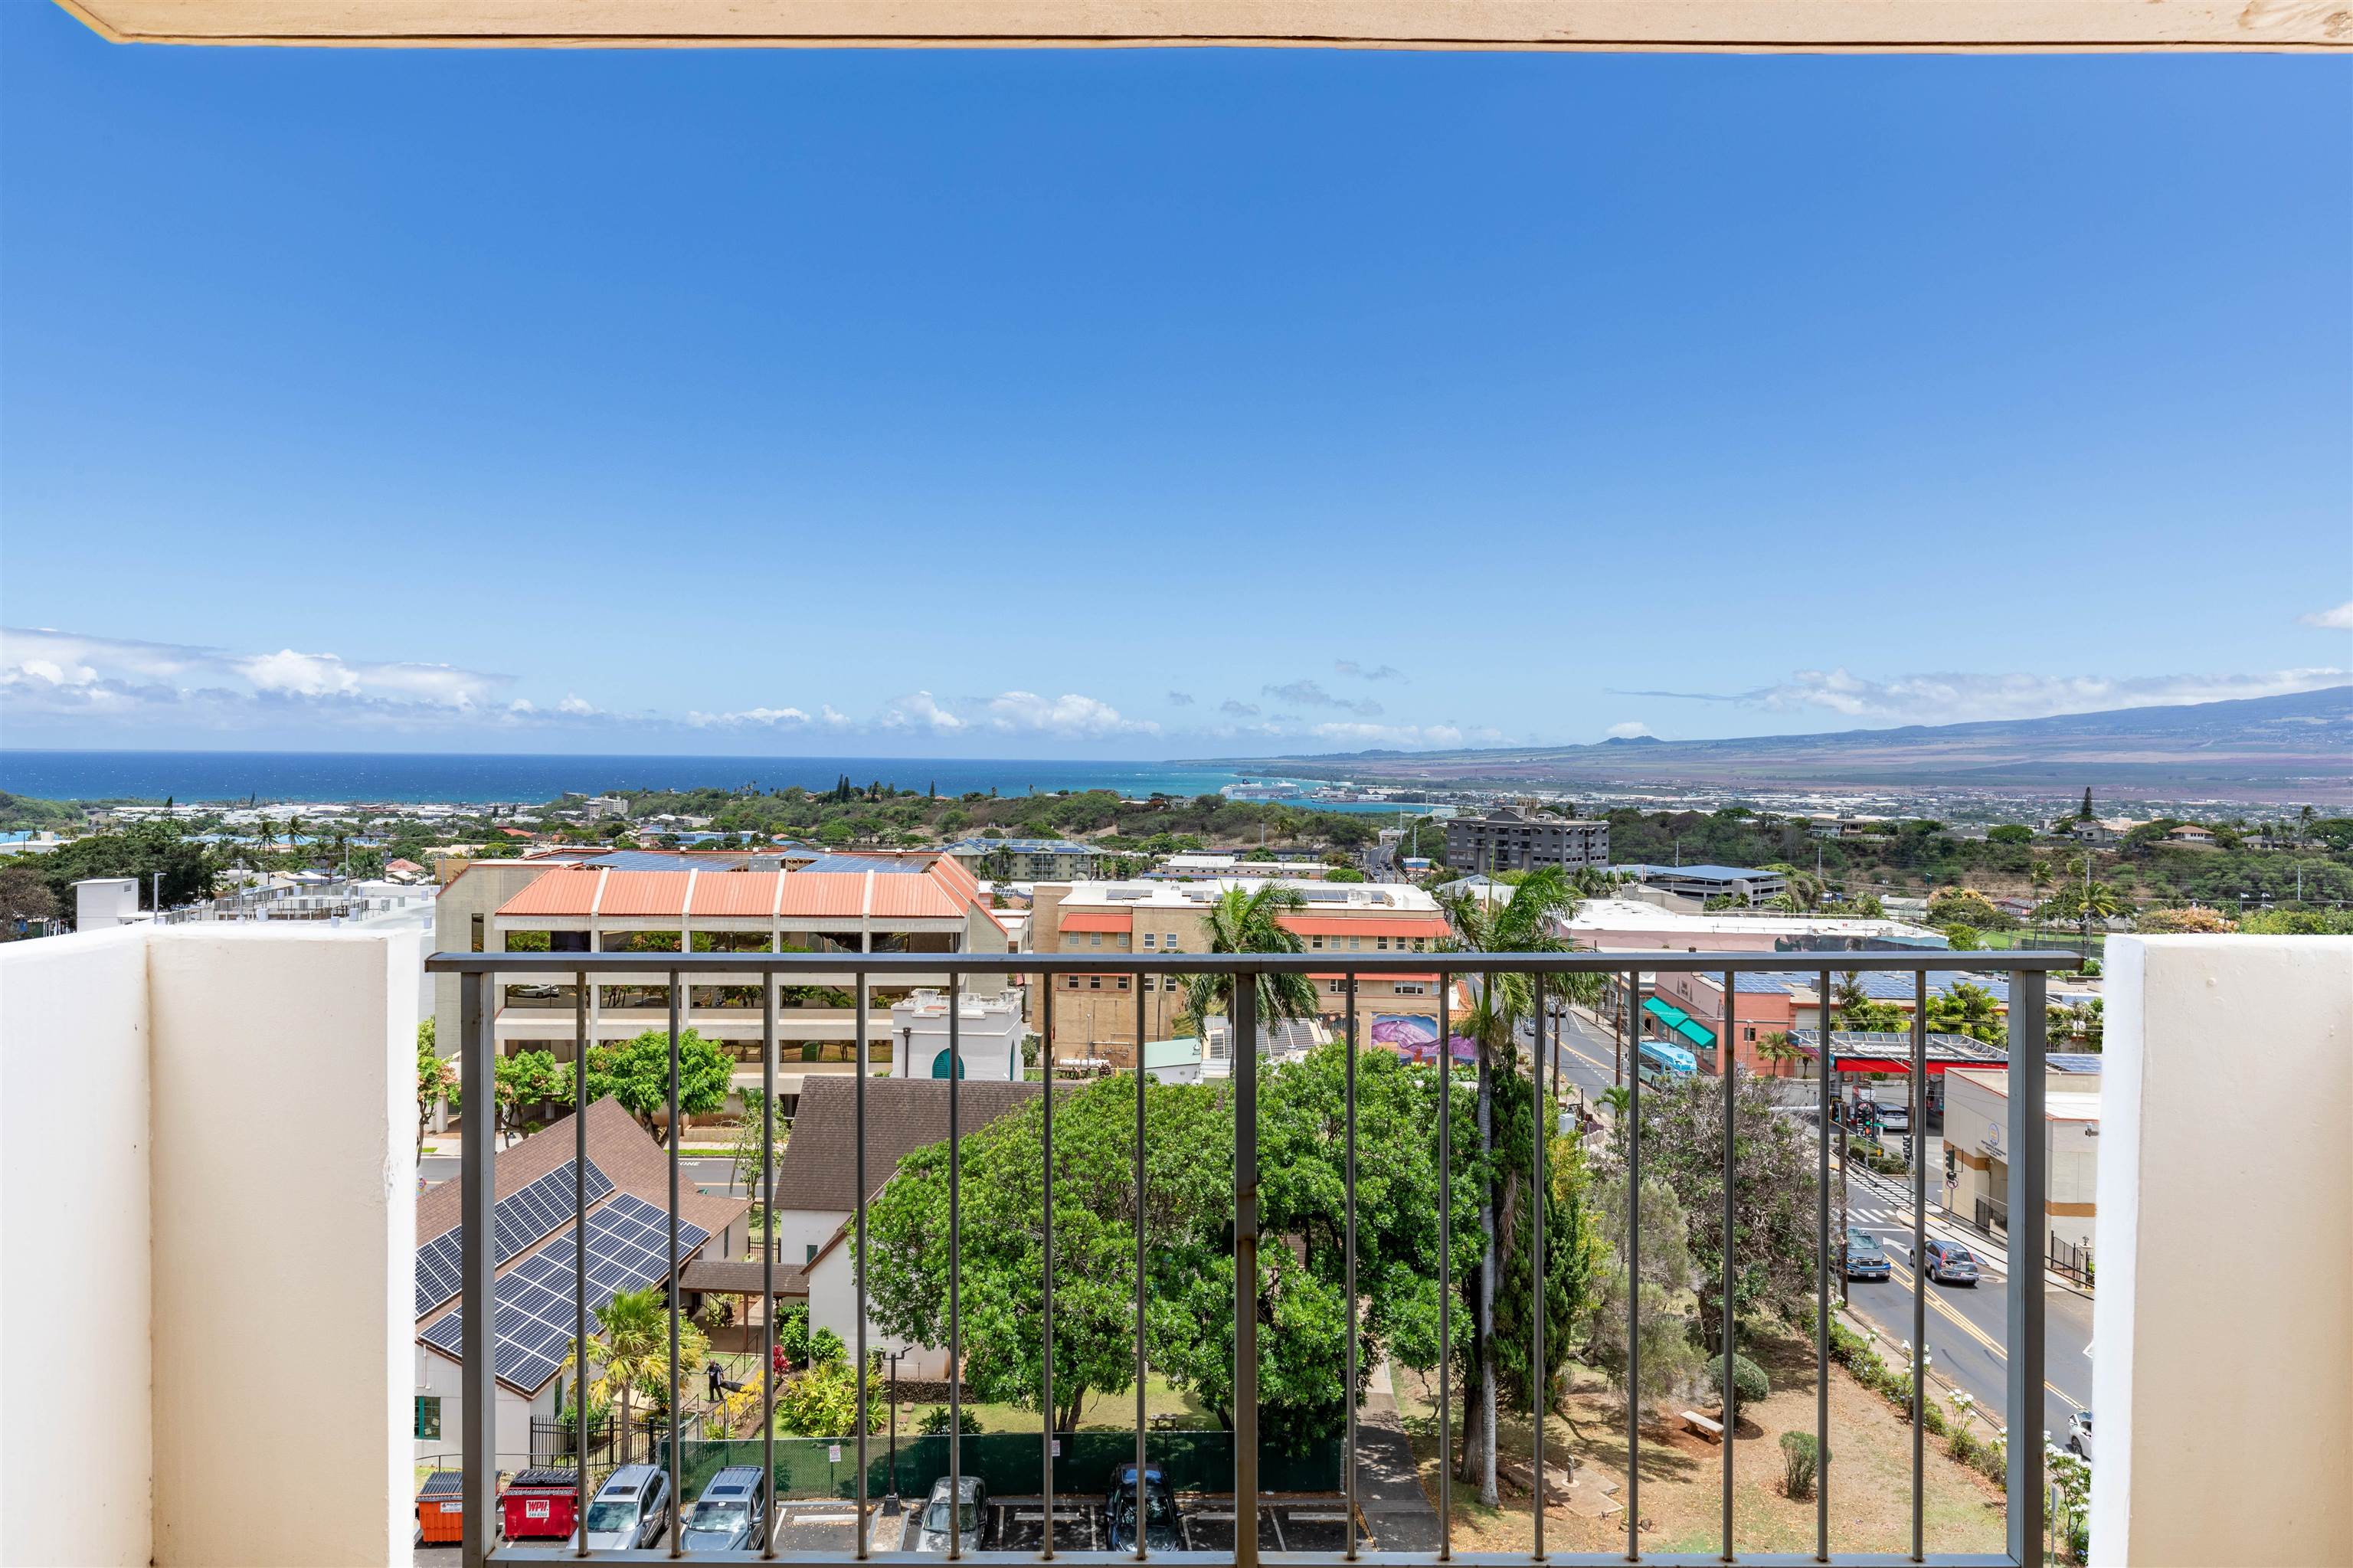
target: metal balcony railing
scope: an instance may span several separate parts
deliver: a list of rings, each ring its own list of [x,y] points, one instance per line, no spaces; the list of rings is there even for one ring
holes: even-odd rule
[[[1831,1138],[1817,1137],[1816,1434],[1821,1455],[1812,1554],[1744,1553],[1736,1549],[1734,1475],[1736,1313],[1723,1312],[1723,1494],[1719,1553],[1654,1553],[1641,1537],[1640,1400],[1630,1400],[1623,1553],[1574,1555],[1546,1551],[1543,1422],[1534,1424],[1533,1552],[1510,1554],[1453,1552],[1450,1485],[1438,1488],[1439,1552],[1408,1554],[1362,1549],[1358,1539],[1356,1049],[1347,1054],[1345,1125],[1347,1416],[1342,1461],[1349,1546],[1323,1553],[1260,1551],[1258,1100],[1260,1053],[1234,1054],[1233,1548],[1229,1552],[1058,1551],[1053,1539],[1056,1432],[1043,1421],[1039,1461],[1045,1541],[1038,1552],[962,1552],[951,1535],[945,1560],[1119,1562],[1586,1563],[2041,1564],[2044,1532],[2043,1452],[2026,1414],[2008,1452],[2005,1554],[1930,1553],[1925,1540],[1923,1379],[1912,1386],[1909,1554],[1831,1552],[1831,1497],[1839,1478],[1829,1439],[1831,1221]],[[1834,975],[1890,971],[1916,977],[1910,1041],[1914,1126],[1926,1121],[1927,974],[1957,968],[2009,973],[2010,1201],[2038,1213],[2046,1198],[2043,1065],[2047,975],[2075,964],[2074,955],[2044,951],[1709,953],[1620,950],[1574,953],[1217,954],[860,954],[850,967],[857,991],[945,978],[953,998],[969,977],[1039,977],[1048,996],[1054,974],[1217,975],[1232,979],[1231,1036],[1258,1039],[1256,976],[1343,972],[1349,1040],[1355,1042],[1357,978],[1440,970],[1440,1041],[1451,1040],[1452,978],[1509,974],[1533,977],[1536,1104],[1546,1104],[1547,977],[1599,973],[1639,996],[1643,974],[1697,973],[1723,981],[1725,1038],[1736,1040],[1738,974],[1804,974],[1830,998]],[[500,1542],[497,1532],[493,1311],[469,1309],[463,1322],[464,1563],[639,1561],[936,1563],[942,1555],[871,1550],[866,1378],[857,1379],[857,1549],[844,1553],[779,1551],[780,1500],[771,1494],[765,1546],[754,1552],[681,1554],[677,1293],[670,1292],[669,1518],[661,1546],[630,1552]],[[579,1039],[587,1039],[586,971],[625,971],[670,987],[670,1125],[677,1128],[681,978],[713,973],[757,978],[764,992],[763,1181],[775,1147],[776,988],[843,970],[843,954],[436,953],[426,968],[461,977],[462,1089],[469,1107],[491,1103],[495,1050],[489,977],[574,983]],[[2044,1260],[2038,1226],[2016,1226],[2008,1236],[2007,1409],[2039,1411],[2044,1382]],[[463,1139],[462,1301],[476,1307],[494,1300],[492,1137]],[[948,1079],[948,1480],[961,1497],[959,1078]],[[853,1246],[857,1281],[855,1367],[867,1366],[866,1324],[868,1009],[854,1011],[857,1043]],[[1053,1410],[1053,1074],[1043,1081],[1042,1412]],[[1641,1277],[1641,1074],[1627,1074],[1628,1277]],[[1725,1113],[1724,1300],[1734,1298],[1736,1100],[1741,1064],[1721,1081]],[[1135,1463],[1146,1464],[1143,1228],[1137,1227]],[[586,1075],[575,1072],[575,1234],[587,1232]],[[1436,1118],[1441,1236],[1451,1235],[1451,1115]],[[1438,1356],[1440,1456],[1452,1454],[1451,1354]],[[1911,1171],[1915,1256],[1926,1246],[1926,1160]],[[588,1344],[587,1249],[576,1248],[575,1344]],[[679,1255],[679,1139],[668,1143],[670,1256]],[[1451,1347],[1451,1247],[1440,1245],[1439,1345]],[[1641,1290],[1629,1293],[1629,1387],[1640,1387]],[[1145,1181],[1145,1074],[1135,1075],[1134,1181]],[[1817,1072],[1820,1129],[1834,1125],[1834,1074]],[[1926,1343],[1926,1288],[1915,1271],[1911,1343]],[[782,1270],[771,1225],[761,1266],[768,1300]],[[766,1473],[776,1476],[772,1383],[762,1421]],[[1534,1277],[1544,1278],[1543,1203],[1534,1205]],[[1535,1301],[1531,1365],[1544,1366],[1542,1291]],[[1441,1045],[1434,1070],[1446,1105],[1451,1054]],[[1533,1158],[1536,1190],[1545,1182],[1541,1114]],[[1621,1010],[1619,1033],[1630,1068],[1637,1043]],[[1050,1001],[1041,1011],[1046,1061],[1053,1054]],[[959,1052],[959,1008],[949,1008],[949,1052]],[[577,1510],[586,1515],[591,1478],[580,1468]],[[761,1343],[765,1366],[774,1347],[772,1310]],[[1141,1040],[1146,992],[1133,986]]]

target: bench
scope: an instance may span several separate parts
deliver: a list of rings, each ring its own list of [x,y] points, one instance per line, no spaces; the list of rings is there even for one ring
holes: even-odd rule
[[[1687,1428],[1713,1442],[1723,1442],[1724,1427],[1720,1422],[1694,1411],[1680,1412],[1681,1420]]]

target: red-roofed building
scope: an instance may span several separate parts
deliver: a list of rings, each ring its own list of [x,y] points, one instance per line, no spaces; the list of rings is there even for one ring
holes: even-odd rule
[[[443,889],[436,941],[450,950],[573,952],[656,951],[1006,952],[1013,942],[965,868],[941,855],[772,856],[662,854],[635,852],[476,863]],[[854,980],[847,967],[779,991],[780,1091],[793,1096],[807,1073],[854,1070],[856,1012],[839,998]],[[572,1061],[579,1048],[575,986],[567,977],[532,975],[501,982],[495,1025],[501,1052],[548,1049],[561,1061]],[[700,977],[688,986],[686,1023],[738,1056],[738,1087],[756,1087],[762,1035],[759,980],[749,973]],[[588,1040],[605,1044],[668,1026],[669,988],[660,980],[607,972],[589,984]],[[891,1005],[916,983],[945,983],[943,976],[870,993],[870,1060],[878,1075],[892,1070]],[[459,1041],[455,980],[447,976],[436,1001],[442,1050],[453,1053]]]
[[[1032,947],[1042,952],[1163,953],[1207,950],[1207,907],[1228,885],[1256,885],[1261,878],[1038,885],[1033,904]],[[1428,951],[1451,930],[1430,894],[1404,885],[1335,884],[1278,877],[1300,891],[1308,906],[1279,917],[1307,952],[1335,956],[1331,969],[1312,975],[1320,1024],[1337,1033],[1346,1025],[1348,994],[1343,967],[1346,955]],[[1124,1069],[1134,1061],[1139,1000],[1146,1042],[1185,1033],[1178,1021],[1184,999],[1176,976],[1080,973],[1057,975],[1050,989],[1054,1053],[1061,1060],[1101,1060]],[[1356,1038],[1369,1041],[1377,1017],[1437,1015],[1440,986],[1434,970],[1427,974],[1361,977],[1356,991]]]

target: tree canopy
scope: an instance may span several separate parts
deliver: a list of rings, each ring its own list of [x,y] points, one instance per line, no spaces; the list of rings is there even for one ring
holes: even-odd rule
[[[589,1099],[612,1097],[659,1140],[667,1141],[668,1130],[659,1119],[667,1115],[669,1085],[669,1037],[666,1030],[649,1030],[626,1042],[592,1047],[587,1054]],[[723,1107],[732,1088],[733,1060],[723,1048],[689,1028],[680,1034],[680,1108],[681,1117],[710,1114]]]

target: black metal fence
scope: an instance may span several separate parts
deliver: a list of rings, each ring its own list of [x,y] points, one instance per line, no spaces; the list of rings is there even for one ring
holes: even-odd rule
[[[2049,1238],[2047,1261],[2052,1271],[2086,1287],[2094,1285],[2094,1272],[2093,1248],[2063,1241],[2054,1234]]]
[[[1532,991],[1537,1104],[1547,1103],[1545,986],[1548,978],[1586,973],[1618,977],[1638,995],[1642,973],[1691,972],[1722,981],[1725,1038],[1736,1039],[1737,977],[1744,972],[1797,972],[1830,996],[1833,975],[1905,972],[1915,980],[1910,1081],[1915,1126],[1926,1117],[1926,1019],[1930,970],[1953,969],[1955,956],[1943,952],[1699,953],[1658,952],[1329,954],[437,953],[427,969],[459,975],[462,1091],[476,1105],[492,1098],[496,978],[570,979],[585,1039],[589,980],[665,984],[669,997],[669,1125],[679,1125],[679,1041],[685,976],[712,976],[714,983],[758,985],[762,993],[764,1148],[773,1148],[779,985],[830,984],[855,988],[858,1045],[853,1141],[857,1201],[849,1239],[857,1280],[853,1365],[868,1364],[864,1281],[871,1173],[866,1167],[868,986],[945,985],[950,1055],[960,1062],[960,988],[968,977],[1041,977],[1041,991],[1060,973],[1209,977],[1227,988],[1231,1039],[1259,1040],[1261,985],[1273,977],[1340,973],[1346,984],[1348,1039],[1356,1040],[1359,977],[1440,971],[1440,1039],[1450,1039],[1455,980],[1482,984],[1504,975],[1525,976]],[[1281,1331],[1261,1316],[1259,1052],[1232,1056],[1231,1446],[1211,1464],[1230,1464],[1230,1491],[1239,1519],[1254,1518],[1275,1477],[1260,1451],[1261,1333]],[[2013,950],[1968,955],[1969,968],[2010,975],[2010,1198],[2039,1213],[2048,1191],[2042,1140],[2045,1000],[2047,973],[2073,964],[2073,955]],[[494,1311],[467,1311],[462,1343],[467,1566],[493,1562],[573,1562],[583,1554],[566,1548],[501,1546],[495,1538]],[[1815,1488],[1814,1562],[1862,1562],[1831,1552],[1831,1493],[1840,1485],[1829,1444],[1831,1276],[1830,1138],[1819,1136],[1815,1256],[1816,1436],[1822,1461]],[[2037,1407],[2044,1382],[2043,1258],[2037,1237],[2013,1233],[2009,1238],[2007,1404],[2013,1411]],[[469,1138],[463,1146],[464,1299],[493,1301],[496,1230],[491,1139]],[[1478,1561],[1666,1562],[1642,1532],[1643,1439],[1637,1408],[1628,1411],[1623,1552],[1588,1557],[1547,1553],[1543,1487],[1533,1501],[1533,1552]],[[2007,1446],[2007,1560],[2021,1566],[2041,1561],[2044,1486],[2041,1446],[2029,1441]],[[1037,1404],[1054,1409],[1054,1083],[1043,1090],[1043,1264],[1037,1307],[1046,1347]],[[946,1353],[961,1362],[960,1076],[947,1079]],[[1356,1054],[1345,1054],[1345,1389],[1357,1387]],[[1451,1245],[1437,1246],[1437,1424],[1440,1453],[1451,1454],[1452,1349],[1461,1342],[1452,1319]],[[1735,1299],[1738,1060],[1723,1077],[1723,1300]],[[1628,1191],[1627,1273],[1641,1278],[1643,1091],[1640,1075],[1630,1076],[1623,1124]],[[669,1410],[662,1459],[670,1475],[667,1541],[678,1542],[688,1455],[678,1413],[678,1318],[671,1310]],[[1926,1551],[1922,1383],[1912,1385],[1910,1560],[1916,1563],[1984,1563]],[[1146,1370],[1144,1226],[1136,1226],[1134,1461],[1153,1461],[1143,1394]],[[855,1427],[862,1435],[840,1444],[861,1516],[874,1499],[878,1440],[868,1414],[862,1379]],[[958,1383],[951,1383],[948,1432],[915,1463],[958,1489],[968,1473]],[[1022,1440],[1050,1518],[1058,1489],[1071,1481],[1050,1430]],[[1436,1115],[1439,1235],[1451,1234],[1454,1114]],[[1736,1314],[1721,1312],[1722,1427],[1737,1430]],[[1358,1412],[1352,1397],[1339,1445],[1338,1486],[1352,1518],[1358,1513]],[[1735,1443],[1724,1443],[1720,1560],[1736,1561]],[[1441,1047],[1434,1069],[1438,1104],[1456,1106],[1468,1072]],[[1146,1075],[1135,1074],[1134,1176],[1141,1206],[1146,1127]],[[776,1475],[778,1446],[772,1407],[761,1410],[761,1431],[744,1452]],[[1641,1292],[1629,1292],[1629,1387],[1641,1387]],[[588,1343],[588,1259],[579,1248],[572,1338]],[[1926,1161],[1911,1171],[1915,1255],[1926,1247]],[[575,1074],[576,1173],[587,1168],[586,1075]],[[670,1252],[678,1256],[680,1154],[669,1149]],[[1436,1489],[1440,1558],[1451,1555],[1451,1488]],[[1530,1365],[1545,1365],[1546,1325],[1539,1291],[1530,1327]],[[1820,1076],[1817,1127],[1832,1126],[1834,1072]],[[1545,1278],[1544,1203],[1534,1204],[1534,1276]],[[1926,1343],[1926,1297],[1915,1277],[1911,1341]],[[1250,1529],[1238,1530],[1233,1560],[1256,1564],[1259,1542]],[[1146,1553],[1050,1552],[1071,1562],[1124,1562]],[[1383,1560],[1387,1553],[1343,1551],[1285,1561]],[[1534,1186],[1544,1191],[1545,1138],[1533,1140]],[[1542,1423],[1532,1436],[1532,1473],[1545,1474]],[[575,1186],[575,1225],[587,1218],[585,1174]],[[1001,1445],[973,1450],[974,1464],[997,1465]],[[1137,1038],[1145,1038],[1145,991],[1136,981]],[[894,1560],[859,1549],[822,1560]],[[770,1244],[766,1293],[781,1266]],[[581,1467],[581,1507],[587,1503],[588,1467]],[[1041,1020],[1052,1053],[1051,1004]],[[999,1478],[1010,1484],[1025,1467],[1015,1464]]]

